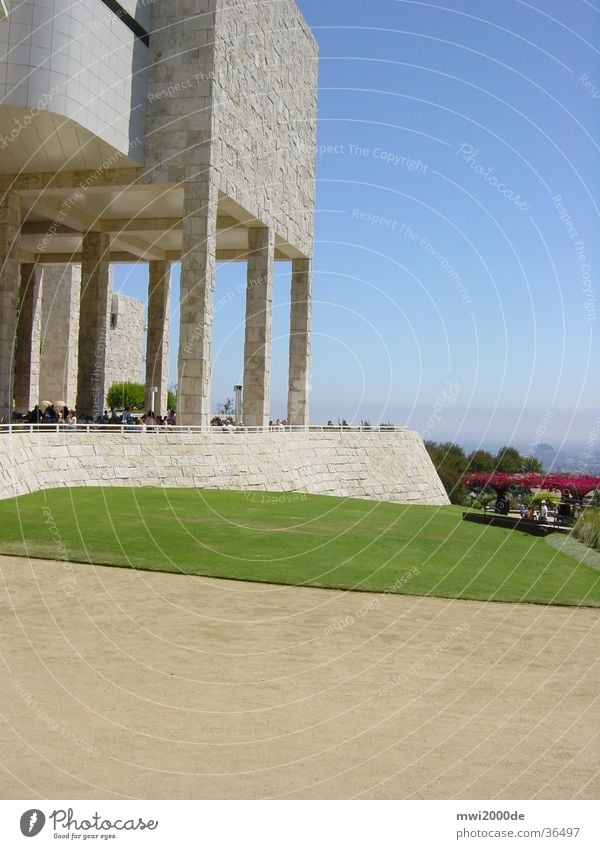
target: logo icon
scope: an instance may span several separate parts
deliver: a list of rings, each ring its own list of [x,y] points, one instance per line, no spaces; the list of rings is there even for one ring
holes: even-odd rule
[[[27,837],[33,837],[40,833],[45,824],[45,815],[40,809],[30,809],[23,813],[20,820],[20,826],[22,834]]]

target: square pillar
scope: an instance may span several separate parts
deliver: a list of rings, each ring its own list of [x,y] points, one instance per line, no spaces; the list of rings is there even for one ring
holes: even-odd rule
[[[167,408],[168,350],[169,326],[170,262],[152,261],[149,265],[147,334],[146,360],[145,403],[146,410],[151,409],[154,401],[154,411],[156,415],[166,416]],[[152,399],[152,387],[157,387],[158,391]]]
[[[181,263],[180,294],[180,330],[178,364],[177,425],[200,425],[208,427],[211,417],[211,382],[212,368],[211,357],[214,311],[214,293],[216,269],[216,240],[218,193],[215,183],[205,171],[204,175],[184,183],[183,253]]]
[[[274,235],[270,228],[262,227],[248,230],[249,246],[247,268],[247,282],[244,357],[243,398],[243,422],[246,427],[269,426],[272,335],[272,297],[274,262]]]
[[[289,358],[288,421],[290,425],[305,426],[309,424],[311,327],[312,285],[312,264],[310,259],[294,259],[292,265],[290,339]]]
[[[14,381],[14,354],[17,323],[17,312],[20,283],[20,263],[19,259],[21,215],[21,197],[11,191],[0,196],[0,418],[11,419],[13,407]]]
[[[105,404],[104,391],[105,380],[107,328],[109,304],[109,251],[110,241],[107,233],[89,232],[84,235],[82,245],[80,314],[78,348],[78,369],[76,409],[78,417],[89,416],[95,418],[102,413]]]
[[[77,264],[57,265],[45,263],[42,267],[41,298],[41,344],[39,386],[39,399],[54,402],[63,401],[70,407],[76,407],[77,379],[78,336],[81,288],[81,267]]]
[[[39,403],[40,328],[41,322],[41,286],[42,270],[39,265],[31,263],[22,263],[21,268],[21,282],[17,323],[17,338],[14,393],[16,411],[25,414]]]

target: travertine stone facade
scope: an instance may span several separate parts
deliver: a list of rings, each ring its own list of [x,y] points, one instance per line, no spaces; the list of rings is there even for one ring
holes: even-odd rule
[[[81,284],[81,267],[75,264],[63,265],[43,265],[41,289],[41,346],[39,377],[39,388],[33,388],[34,403],[63,401],[74,408],[77,391],[78,348]],[[105,343],[106,358],[104,382],[101,394],[104,400],[108,390],[113,383],[124,381],[141,382],[142,378],[144,327],[144,306],[141,301],[119,294],[112,293],[112,276],[109,272],[109,294],[107,298],[106,336]]]
[[[288,412],[289,424],[304,426],[309,423],[311,327],[311,309],[312,287],[311,259],[295,259],[292,264],[289,365]]]
[[[315,170],[317,49],[313,38],[293,0],[250,2],[243,0],[186,0],[178,8],[179,16],[172,15],[167,3],[152,6],[152,37],[147,126],[146,163],[154,181],[184,184],[184,203],[178,405],[179,421],[184,424],[207,424],[211,415],[210,391],[214,280],[217,245],[217,216],[222,195],[236,204],[231,226],[248,226],[248,253],[236,257],[249,260],[249,279],[254,276],[252,239],[256,229],[268,232],[273,256],[277,247],[288,260],[312,255]],[[258,354],[244,360],[249,380],[244,393],[245,423],[268,421],[269,350],[265,349],[260,376]],[[270,320],[270,300],[263,330],[257,326],[255,297],[265,294],[248,288],[246,350],[252,347],[251,337],[265,333]],[[293,355],[298,368],[300,349]]]
[[[250,229],[247,269],[243,394],[243,422],[246,427],[267,426],[269,422],[272,336],[272,317],[274,249],[273,231],[267,227]]]
[[[107,329],[105,379],[103,393],[104,400],[109,388],[116,383],[129,381],[139,383],[144,381],[143,372],[145,329],[144,304],[139,300],[120,294],[112,293],[109,298],[109,315]]]
[[[42,274],[41,345],[39,384],[39,392],[35,403],[64,401],[67,405],[74,406],[77,386],[79,306],[81,283],[81,266],[70,264],[68,265],[44,265]]]
[[[178,419],[181,424],[207,425],[211,417],[211,364],[216,261],[248,261],[249,281],[266,280],[248,288],[246,347],[246,422],[263,423],[269,419],[271,284],[273,262],[310,260],[313,248],[316,143],[317,45],[294,0],[123,0],[131,18],[106,0],[82,0],[75,5],[63,0],[24,0],[1,27],[7,61],[0,61],[0,92],[6,95],[0,117],[0,129],[7,135],[29,109],[31,113],[19,131],[19,141],[0,150],[0,183],[15,196],[2,207],[27,210],[24,226],[2,219],[4,240],[16,237],[20,262],[54,265],[82,264],[76,364],[78,371],[76,397],[68,383],[71,367],[71,333],[54,356],[66,362],[44,386],[45,400],[64,400],[82,415],[98,415],[103,408],[106,385],[126,375],[112,375],[103,353],[109,353],[108,264],[116,262],[181,263],[178,404]],[[305,330],[299,330],[291,347],[290,418],[300,424],[308,421],[308,347]],[[14,342],[11,300],[19,287],[18,263],[3,263],[11,282],[3,286],[8,318],[3,327],[2,400],[8,414],[12,411],[11,346]],[[152,321],[150,361],[161,369],[147,373],[148,387],[162,384],[157,408],[163,408],[164,350],[156,312]],[[304,287],[304,315],[299,306],[292,318],[298,328],[310,325],[310,280]],[[258,232],[268,249],[262,257],[254,242]]]
[[[211,160],[211,147],[213,112],[214,48],[215,8],[218,0],[181,0],[177,7],[177,15],[171,3],[153,3],[152,8],[152,33],[148,90],[149,100],[146,121],[146,165],[156,183],[180,183],[206,174]]]
[[[69,486],[140,486],[209,488],[283,492],[290,491],[419,504],[448,504],[448,498],[419,435],[413,432],[352,433],[289,432],[273,433],[162,433],[92,434],[64,431],[60,433],[41,432],[4,434],[0,438],[0,498],[6,498],[42,489]]]
[[[185,217],[183,223],[183,253],[180,281],[180,321],[178,387],[178,420],[183,424],[208,426],[211,416],[212,338],[214,314],[214,294],[215,284],[217,213],[218,198],[216,186],[213,180],[207,177],[185,184]]]
[[[21,199],[16,193],[8,192],[0,197],[0,418],[9,416],[11,412],[14,387],[14,349],[17,324],[17,311],[20,282],[20,263],[19,259],[21,212]]]
[[[84,235],[82,250],[80,313],[79,322],[78,371],[76,404],[78,416],[91,416],[95,418],[102,414],[105,400],[104,393],[106,374],[106,353],[109,306],[109,264],[108,259],[109,239],[107,234],[99,232],[89,232]]]
[[[18,412],[26,413],[38,402],[40,346],[40,324],[41,266],[30,263],[21,263],[21,285],[20,290],[15,365],[15,384],[14,388],[15,408]]]
[[[212,163],[219,175],[219,188],[306,256],[312,256],[315,185],[317,66],[317,49],[315,40],[293,0],[280,0],[276,2],[249,2],[245,0],[217,0],[215,17],[214,79],[218,97],[214,104],[213,151]]]
[[[147,340],[145,385],[146,389],[146,411],[153,408],[156,415],[167,415],[168,365],[169,314],[170,292],[170,263],[154,261],[149,264]],[[156,387],[158,391],[152,400],[152,387]]]

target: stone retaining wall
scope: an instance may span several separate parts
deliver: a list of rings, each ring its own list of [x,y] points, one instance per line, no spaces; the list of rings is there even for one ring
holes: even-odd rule
[[[199,433],[171,432],[91,433],[68,431],[0,434],[0,499],[35,491],[65,486],[137,486],[182,487],[301,492],[407,503],[440,505],[449,503],[444,489],[419,435],[413,432],[363,432]]]

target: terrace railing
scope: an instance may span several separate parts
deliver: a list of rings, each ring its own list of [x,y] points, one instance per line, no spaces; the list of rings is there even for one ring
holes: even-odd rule
[[[226,426],[164,425],[146,425],[142,423],[126,424],[97,424],[79,423],[72,425],[61,423],[40,423],[14,422],[12,423],[0,423],[0,434],[43,433],[77,433],[96,434],[119,433],[123,434],[140,433],[200,433],[283,433],[299,433],[303,432],[318,433],[387,433],[404,432],[409,429],[404,426],[327,426],[315,425],[303,426],[275,425],[263,427]]]

